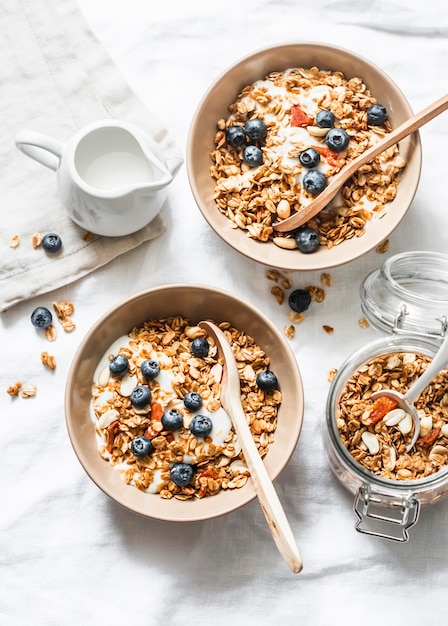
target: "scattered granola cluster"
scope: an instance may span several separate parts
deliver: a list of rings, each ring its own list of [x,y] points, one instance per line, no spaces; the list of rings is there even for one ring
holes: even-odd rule
[[[420,436],[410,452],[405,451],[412,439],[414,428],[412,421],[398,411],[386,412],[384,416],[379,415],[379,420],[372,419],[372,412],[375,408],[371,394],[382,389],[393,389],[403,394],[423,372],[430,361],[428,357],[418,354],[405,352],[383,355],[371,360],[364,365],[349,379],[340,397],[336,415],[337,427],[344,445],[353,458],[368,470],[381,477],[397,480],[411,480],[423,478],[433,474],[448,464],[448,369],[442,370],[426,388],[415,403],[420,419]]]
[[[211,175],[215,182],[215,199],[218,209],[228,217],[231,227],[244,229],[248,236],[262,242],[272,241],[282,248],[293,249],[297,246],[293,236],[275,233],[271,223],[289,216],[311,201],[314,194],[307,191],[303,180],[307,172],[316,172],[328,182],[349,161],[355,158],[392,129],[386,118],[379,126],[368,120],[368,109],[377,104],[361,78],[346,79],[341,72],[322,71],[314,67],[310,69],[291,68],[282,72],[274,72],[242,90],[235,101],[229,105],[230,117],[218,121],[218,131],[215,138],[215,148],[211,154]],[[359,170],[344,186],[338,197],[329,207],[306,224],[319,233],[320,245],[330,248],[346,240],[363,234],[369,220],[382,217],[388,204],[396,195],[400,172],[405,166],[405,162],[399,155],[398,146],[393,146]],[[262,157],[261,163],[254,166],[243,159],[241,149],[235,145],[230,145],[226,133],[229,128],[246,127],[253,119],[264,123],[267,133],[259,152]],[[334,119],[337,130],[349,139],[348,146],[342,151],[335,152],[327,146],[324,139],[330,128],[318,124],[318,114],[325,112]],[[301,163],[300,155],[310,148],[319,153],[320,163],[313,171]]]
[[[241,449],[229,418],[220,405],[222,366],[218,359],[216,347],[203,329],[190,325],[188,320],[178,316],[160,320],[150,320],[115,343],[116,348],[99,363],[93,386],[92,408],[100,455],[122,474],[125,481],[142,491],[159,492],[162,498],[188,499],[213,495],[222,490],[240,488],[247,482],[248,471],[241,454]],[[274,439],[281,396],[280,389],[262,390],[258,376],[269,371],[269,358],[250,336],[224,322],[219,325],[229,340],[237,362],[240,376],[242,405],[260,455],[264,457]],[[204,437],[194,434],[191,425],[198,412],[220,426]],[[171,473],[173,465],[188,464],[194,468],[191,482],[185,485],[176,484]],[[110,365],[118,356],[126,358],[123,376],[112,374]],[[196,356],[192,350],[193,341],[203,338],[208,344],[202,356]],[[140,456],[135,454],[132,443],[142,438],[149,451]],[[131,398],[136,388],[146,395],[145,406],[138,407]],[[200,410],[190,409],[191,393],[201,398]],[[143,375],[150,364],[159,373],[151,379]],[[181,426],[173,430],[169,425],[180,412]]]

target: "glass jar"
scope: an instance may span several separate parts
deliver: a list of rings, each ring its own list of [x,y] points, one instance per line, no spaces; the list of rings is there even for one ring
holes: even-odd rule
[[[362,309],[369,322],[379,330],[386,331],[387,335],[364,346],[351,355],[338,370],[331,384],[327,402],[324,435],[324,443],[331,468],[344,487],[355,495],[354,508],[357,519],[355,526],[357,531],[391,540],[404,542],[409,539],[409,529],[417,523],[421,504],[432,503],[448,494],[448,465],[428,477],[416,480],[397,480],[381,477],[368,470],[355,460],[343,444],[337,425],[337,414],[341,395],[347,383],[360,367],[376,357],[398,353],[417,353],[433,359],[447,331],[448,303],[448,256],[427,252],[407,252],[387,259],[381,268],[369,274],[364,280],[360,289]]]

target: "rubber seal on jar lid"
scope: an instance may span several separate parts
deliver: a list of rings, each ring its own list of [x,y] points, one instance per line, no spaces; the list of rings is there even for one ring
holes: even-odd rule
[[[364,315],[374,327],[389,333],[400,332],[426,336],[443,337],[448,331],[448,256],[441,253],[421,251],[411,251],[393,256],[386,260],[381,267],[367,275],[360,287],[361,304]]]

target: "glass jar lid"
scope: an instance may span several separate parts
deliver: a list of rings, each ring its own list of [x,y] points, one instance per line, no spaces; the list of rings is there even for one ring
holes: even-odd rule
[[[364,315],[374,327],[389,333],[405,333],[442,338],[448,329],[448,256],[440,253],[421,251],[410,251],[393,256],[386,260],[380,268],[367,275],[360,287],[361,304]]]

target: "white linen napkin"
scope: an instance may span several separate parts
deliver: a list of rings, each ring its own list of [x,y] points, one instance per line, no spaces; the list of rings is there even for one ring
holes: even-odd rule
[[[166,229],[160,213],[146,228],[128,236],[116,238],[90,236],[71,221],[63,209],[58,196],[56,174],[22,154],[15,146],[15,137],[20,129],[28,129],[49,135],[62,142],[66,141],[81,127],[96,120],[110,118],[126,120],[140,126],[160,145],[171,173],[175,173],[183,160],[176,143],[165,128],[133,93],[99,43],[90,31],[76,5],[70,0],[35,0],[26,3],[19,0],[5,0],[0,10],[2,21],[0,53],[0,64],[2,75],[2,97],[0,101],[0,112],[2,123],[2,140],[0,144],[0,182],[1,204],[0,246],[1,254],[0,287],[0,312],[20,301],[65,285],[104,265],[116,257],[157,236]],[[39,247],[34,248],[32,244],[33,233],[45,234],[49,232],[59,233],[63,241],[63,253],[52,258]]]

